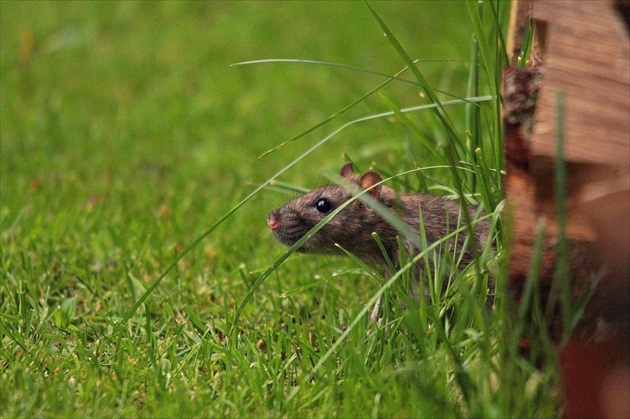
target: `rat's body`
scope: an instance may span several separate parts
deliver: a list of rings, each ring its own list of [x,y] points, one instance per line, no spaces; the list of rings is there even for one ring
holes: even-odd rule
[[[386,274],[393,274],[385,256],[374,238],[372,233],[377,233],[390,261],[398,268],[399,254],[399,237],[403,237],[398,230],[382,218],[361,200],[357,199],[342,210],[299,248],[298,252],[317,254],[345,254],[338,246],[353,254],[369,265]],[[369,172],[360,177],[353,172],[351,163],[346,163],[341,170],[341,176],[363,190],[369,189],[368,193],[404,221],[409,230],[419,237],[420,226],[419,209],[421,209],[425,235],[429,245],[441,239],[450,233],[465,225],[460,216],[460,206],[458,202],[435,196],[423,194],[401,194],[388,187],[377,184],[382,180],[378,174]],[[269,213],[268,224],[277,240],[289,246],[294,244],[307,233],[320,221],[345,202],[352,198],[353,194],[343,186],[335,185],[328,185],[305,194]],[[474,227],[477,249],[481,252],[488,236],[489,221],[480,221]],[[465,244],[467,233],[464,231],[457,234],[457,240],[452,239],[447,243],[450,249],[457,245],[457,258]],[[461,257],[460,267],[472,262],[472,252],[469,244]],[[418,253],[419,249],[407,238],[402,239],[408,254]],[[472,220],[477,209],[469,206],[468,211]],[[418,262],[417,269],[423,269],[422,262]]]

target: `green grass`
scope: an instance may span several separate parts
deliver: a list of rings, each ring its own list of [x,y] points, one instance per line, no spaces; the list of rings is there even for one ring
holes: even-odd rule
[[[554,416],[558,404],[554,369],[539,371],[517,354],[521,334],[533,333],[524,314],[514,317],[504,296],[505,250],[479,249],[479,264],[457,275],[458,285],[401,309],[398,300],[407,298],[399,283],[375,276],[350,259],[294,255],[279,263],[286,250],[274,241],[265,223],[266,213],[297,194],[278,187],[259,188],[286,168],[279,181],[308,188],[321,185],[341,167],[343,153],[363,171],[374,165],[386,178],[419,167],[424,169],[390,181],[399,190],[432,192],[483,203],[491,211],[502,206],[502,153],[498,93],[501,71],[501,42],[508,4],[485,2],[411,2],[373,3],[349,2],[74,3],[70,2],[1,2],[1,180],[2,262],[0,276],[0,416],[321,416]],[[497,307],[492,314],[486,312],[480,285],[491,273],[498,280]],[[298,136],[381,85],[385,85],[318,129],[259,159],[263,153]],[[271,63],[230,66],[238,62],[277,58],[304,59],[342,64],[356,69],[301,63]],[[375,325],[366,314],[380,291],[386,296],[384,318]],[[418,65],[393,81],[357,69],[394,75],[418,58]],[[404,114],[401,109],[438,102],[445,105]],[[489,96],[495,99],[449,106],[448,101]],[[177,263],[172,263],[188,245],[207,232]],[[393,115],[351,123],[386,111]],[[289,164],[313,147],[313,151],[289,168]],[[543,344],[540,358],[552,357]]]

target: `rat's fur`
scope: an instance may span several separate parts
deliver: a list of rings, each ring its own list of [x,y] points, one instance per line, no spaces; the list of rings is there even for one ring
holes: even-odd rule
[[[355,255],[369,265],[387,274],[392,274],[388,262],[371,233],[377,233],[391,261],[397,266],[399,258],[398,231],[358,198],[343,209],[298,249],[299,252],[317,254],[344,254],[336,244]],[[411,231],[419,235],[420,224],[419,217],[419,208],[421,208],[427,242],[431,244],[463,225],[463,220],[458,227],[460,207],[458,202],[435,196],[424,194],[409,194],[399,193],[386,186],[375,185],[383,180],[376,172],[368,172],[360,177],[354,173],[351,162],[342,167],[340,173],[342,177],[364,190],[373,187],[369,191],[373,198],[402,218]],[[354,196],[349,190],[339,185],[328,185],[305,194],[287,203],[269,214],[268,223],[278,241],[290,246],[294,244],[319,222],[338,207]],[[480,251],[488,238],[489,221],[479,221],[475,227],[475,239]],[[457,245],[458,254],[463,247],[466,237],[465,231],[458,234],[457,243],[454,238],[449,241],[449,247]],[[460,266],[464,266],[472,262],[472,253],[469,245],[462,256]],[[407,252],[417,253],[419,249],[407,239],[403,239]],[[472,220],[477,209],[471,206],[468,210]],[[318,204],[323,199],[327,200],[331,206],[322,204],[318,210]]]

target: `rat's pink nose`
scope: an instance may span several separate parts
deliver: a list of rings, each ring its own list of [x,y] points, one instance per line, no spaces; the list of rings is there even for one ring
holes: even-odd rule
[[[273,213],[271,213],[268,218],[268,225],[270,228],[270,229],[274,230],[278,227],[279,223],[278,219],[276,217]]]

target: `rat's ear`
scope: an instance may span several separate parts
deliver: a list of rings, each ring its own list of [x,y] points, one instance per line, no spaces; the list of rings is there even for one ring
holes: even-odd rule
[[[371,171],[364,174],[359,180],[359,185],[361,189],[365,190],[372,187],[374,185],[379,184],[368,191],[375,199],[379,199],[382,185],[377,183],[382,181],[381,175]]]
[[[340,171],[341,178],[342,177],[351,180],[355,179],[355,176],[352,163],[350,162],[346,162],[342,167]]]

